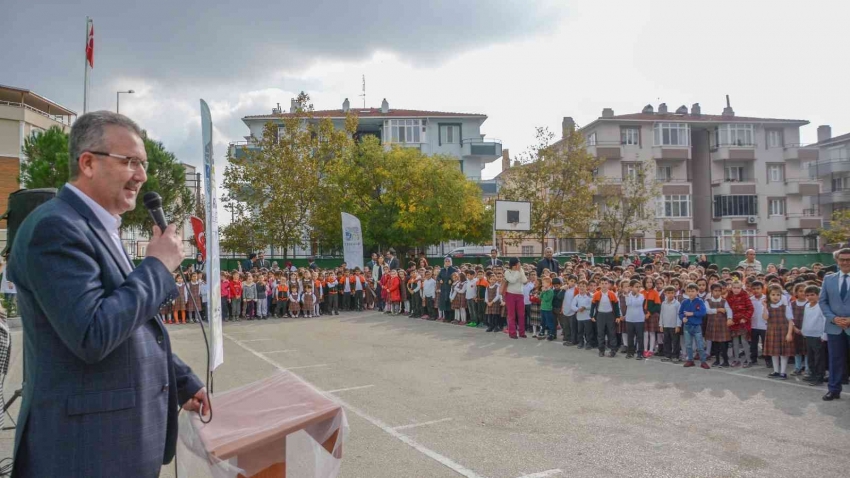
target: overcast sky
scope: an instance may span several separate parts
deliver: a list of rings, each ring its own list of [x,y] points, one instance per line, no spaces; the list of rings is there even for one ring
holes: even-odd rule
[[[427,2],[343,1],[251,1],[149,0],[145,2],[4,0],[0,22],[4,46],[0,51],[0,83],[27,88],[81,113],[86,14],[94,18],[95,54],[90,109],[115,109],[115,91],[134,89],[135,95],[122,95],[121,109],[186,163],[201,164],[199,98],[205,98],[212,108],[219,172],[223,167],[226,144],[247,134],[241,116],[269,113],[278,101],[285,109],[299,90],[309,92],[317,109],[339,109],[345,97],[360,106],[361,75],[366,75],[367,106],[378,107],[385,97],[390,107],[480,113],[489,115],[481,130],[517,155],[532,144],[535,126],[547,126],[559,132],[562,116],[572,116],[580,125],[590,123],[608,106],[618,114],[637,112],[645,105],[666,102],[670,109],[699,102],[704,113],[720,113],[728,93],[737,115],[805,119],[812,123],[802,129],[803,142],[815,142],[817,124],[831,124],[835,135],[850,132],[850,109],[847,23],[850,1],[720,0],[696,3],[671,0],[513,1],[431,0]],[[494,161],[484,172],[485,178],[498,174],[500,165]]]

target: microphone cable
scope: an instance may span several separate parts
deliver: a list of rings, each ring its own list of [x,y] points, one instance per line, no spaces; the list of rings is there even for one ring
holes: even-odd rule
[[[213,417],[212,403],[211,398],[212,391],[210,385],[212,382],[212,372],[210,369],[210,347],[204,324],[203,316],[198,322],[201,327],[206,350],[207,364],[205,376],[205,386],[207,393],[207,405],[209,409],[209,418],[205,420],[199,408],[198,413],[202,423],[207,424],[211,422]],[[188,288],[189,283],[185,275],[182,264],[178,268],[179,274]],[[189,292],[189,296],[196,311],[201,311],[202,309],[198,305],[193,294]],[[210,310],[208,310],[207,316],[207,320],[210,320],[209,314]]]

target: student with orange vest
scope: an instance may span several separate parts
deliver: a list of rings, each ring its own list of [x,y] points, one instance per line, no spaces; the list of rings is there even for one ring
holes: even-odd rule
[[[615,328],[615,318],[620,317],[620,312],[617,294],[610,290],[610,279],[603,277],[600,281],[600,289],[593,293],[591,309],[591,320],[596,323],[598,343],[599,343],[599,356],[604,358],[606,349],[605,340],[607,334],[609,352],[608,357],[615,357],[617,349],[617,340]]]

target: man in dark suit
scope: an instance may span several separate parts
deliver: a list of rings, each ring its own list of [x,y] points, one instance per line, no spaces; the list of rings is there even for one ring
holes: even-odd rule
[[[498,259],[498,250],[494,248],[490,250],[490,257],[487,262],[485,266],[496,267],[500,267],[503,265],[502,261]]]
[[[395,270],[399,269],[399,260],[395,257],[395,253],[394,249],[390,249],[387,253],[386,258],[386,263],[390,268],[390,270]]]
[[[247,259],[241,262],[241,267],[243,272],[249,272],[256,266],[257,258],[257,253],[250,253]]]
[[[825,277],[820,295],[819,304],[825,320],[825,331],[828,340],[829,372],[828,392],[822,399],[828,401],[839,399],[842,391],[842,382],[847,362],[847,355],[850,348],[850,338],[847,333],[850,328],[850,248],[845,248],[835,251],[834,255],[840,271]]]
[[[85,476],[89,477],[158,476],[162,465],[171,461],[175,453],[178,409],[204,412],[209,405],[206,390],[188,366],[172,353],[168,332],[155,317],[161,304],[177,294],[172,272],[182,260],[182,242],[172,223],[163,233],[155,226],[144,261],[134,268],[120,242],[120,214],[134,209],[141,186],[146,181],[147,158],[139,127],[127,117],[102,110],[78,117],[71,130],[69,144],[70,178],[57,197],[32,212],[18,231],[9,264],[10,272],[18,288],[19,308],[22,316],[25,367],[24,390],[16,434],[13,477]]]
[[[270,269],[271,265],[270,261],[266,259],[263,251],[260,251],[257,260],[254,265],[256,267],[259,269]]]
[[[560,273],[560,265],[557,260],[553,258],[553,251],[551,247],[546,247],[544,251],[544,258],[537,262],[536,270],[538,277],[542,277],[542,273],[544,269],[548,268],[551,272],[557,275]]]

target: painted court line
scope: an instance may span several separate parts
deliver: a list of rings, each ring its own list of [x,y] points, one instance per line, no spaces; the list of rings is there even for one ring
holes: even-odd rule
[[[280,353],[295,352],[298,350],[292,349],[287,349],[285,350],[281,350],[267,351],[261,352],[265,354]]]
[[[413,428],[450,421],[454,418],[444,418],[442,419],[424,422],[405,425],[397,426],[392,429],[396,430],[401,430]]]
[[[333,399],[352,413],[369,422],[391,436],[406,444],[412,448],[434,460],[459,474],[468,478],[482,478],[480,475],[447,457],[436,452],[415,441],[410,437],[395,430],[387,424],[376,418],[371,416],[347,403],[339,397],[334,396]],[[287,371],[287,369],[261,353],[254,350],[240,341],[227,334],[222,334],[227,338],[245,350],[250,352],[260,359],[282,371]],[[302,381],[309,382],[298,376]]]
[[[285,369],[287,370],[291,370],[300,369],[311,368],[324,367],[329,365],[327,364],[315,364],[313,365],[309,365],[301,366],[289,367]]]
[[[735,371],[729,371],[721,369],[712,368],[708,373],[722,373],[728,375],[780,384],[784,386],[792,386],[806,389],[812,391],[823,392],[824,387],[812,387],[808,385],[792,382],[790,380],[784,381],[759,376],[746,373],[747,369],[742,368]],[[660,360],[652,359],[648,359],[644,362],[650,362],[678,366],[682,365],[669,362],[661,362]],[[773,370],[769,369],[765,368],[765,370]]]
[[[323,391],[323,393],[334,393],[346,391],[363,389],[370,388],[374,386],[375,385],[371,384],[369,385],[359,386],[344,388],[332,390]]]
[[[563,473],[561,469],[551,469],[553,470],[548,470],[536,473],[529,474],[523,475],[518,478],[545,478],[561,474]]]
[[[274,339],[268,338],[261,338],[259,339],[253,339],[243,340],[241,341],[247,343],[250,342],[269,341],[273,340]]]

